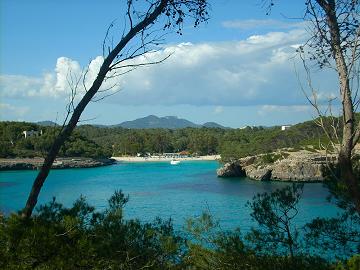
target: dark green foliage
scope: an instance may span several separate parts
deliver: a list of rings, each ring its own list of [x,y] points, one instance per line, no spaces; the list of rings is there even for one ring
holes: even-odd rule
[[[274,249],[267,249],[266,252],[260,251],[254,243],[248,241],[248,235],[243,236],[240,232],[240,230],[236,230],[228,232],[222,231],[217,222],[213,220],[210,214],[204,213],[200,218],[189,220],[187,228],[190,233],[190,238],[187,242],[188,251],[184,260],[189,269],[229,269],[227,270],[240,269],[266,270],[281,269],[286,270],[291,269],[295,270],[308,269],[333,269],[330,263],[320,257],[307,254],[299,254],[292,257],[280,254]],[[272,241],[279,241],[273,237]]]
[[[337,217],[329,218],[317,218],[315,219],[305,227],[307,243],[311,248],[316,242],[316,245],[321,245],[324,250],[332,252],[335,254],[340,254],[340,258],[350,256],[355,253],[360,253],[360,218],[359,214],[356,210],[352,199],[349,195],[349,191],[348,187],[344,182],[340,180],[340,170],[337,164],[330,164],[329,166],[324,168],[324,174],[326,177],[324,184],[330,192],[329,201],[335,203],[342,211]],[[360,164],[358,155],[354,155],[353,160],[353,167],[355,175],[360,179]],[[349,269],[347,268],[338,268],[341,269]]]
[[[348,187],[345,182],[340,180],[340,169],[338,164],[329,164],[328,166],[323,168],[323,173],[325,176],[325,185],[330,192],[329,200],[334,201],[337,205],[339,207],[343,209],[348,213],[353,214],[356,210],[353,201],[350,196],[350,192]],[[360,185],[360,157],[358,154],[353,156],[352,162],[354,174],[359,178],[358,185]]]
[[[120,192],[116,192],[110,199],[108,208],[102,212],[97,212],[87,204],[84,198],[77,200],[71,208],[65,208],[54,200],[48,204],[40,207],[37,214],[29,220],[25,220],[14,214],[7,218],[1,217],[0,224],[0,269],[139,269],[143,267],[147,269],[167,269],[175,264],[182,238],[175,236],[171,221],[156,220],[152,223],[141,223],[137,220],[125,220],[123,214],[123,207],[129,199]]]
[[[334,218],[317,218],[305,226],[307,243],[310,247],[317,246],[321,246],[324,251],[332,253],[340,259],[346,258],[356,253],[360,253],[360,218],[357,213],[347,214],[349,213],[345,213]]]
[[[49,150],[61,127],[41,126],[34,124],[22,122],[0,122],[0,144],[1,148],[0,153],[0,157],[6,158],[7,157],[40,157],[45,155]],[[64,157],[71,156],[100,158],[111,157],[112,152],[109,148],[101,147],[90,139],[82,135],[78,132],[74,132],[61,148],[59,155]],[[40,132],[41,130],[43,135],[24,138],[22,132],[32,130]]]
[[[108,201],[108,206],[103,212],[98,212],[81,197],[68,209],[54,200],[38,208],[36,215],[26,220],[15,214],[5,217],[0,215],[0,269],[212,269],[293,270],[327,269],[350,270],[357,270],[360,261],[359,256],[355,256],[353,251],[345,254],[341,249],[345,246],[337,246],[334,252],[344,255],[342,259],[351,258],[348,260],[328,261],[324,251],[332,246],[323,246],[325,242],[319,242],[318,234],[328,233],[326,226],[320,225],[318,220],[307,226],[307,234],[303,236],[319,254],[302,252],[305,248],[298,239],[291,222],[302,190],[301,186],[290,186],[269,194],[259,194],[250,204],[253,218],[260,224],[259,228],[244,235],[239,230],[224,231],[208,212],[198,218],[190,219],[187,224],[187,232],[180,237],[173,229],[171,220],[165,221],[158,219],[150,223],[144,223],[134,219],[126,220],[124,216],[124,207],[130,199],[118,190]],[[355,236],[343,231],[344,223],[332,228],[338,230],[335,236],[350,237]],[[292,244],[286,232],[286,226],[291,227]],[[288,250],[291,245],[294,251],[291,257]],[[256,230],[261,237],[253,237]]]
[[[92,126],[81,126],[77,128],[78,132],[87,137],[91,137],[96,143],[103,147],[110,148],[113,150],[113,155],[135,155],[138,153],[146,154],[144,153],[156,153],[173,152],[188,151],[193,154],[197,154],[202,155],[218,153],[218,143],[225,130],[212,128],[189,128],[173,130],[171,129],[135,129],[113,128],[96,128]]]
[[[310,151],[316,151],[319,147],[320,138],[322,143],[327,143],[322,130],[312,121],[296,125],[285,131],[281,131],[280,127],[265,128],[259,127],[239,129],[204,128],[164,129],[139,129],[109,128],[98,128],[90,126],[81,126],[76,129],[83,135],[90,138],[103,147],[112,148],[114,155],[135,155],[138,153],[154,153],[171,152],[188,151],[193,154],[203,155],[210,154],[221,154],[223,160],[226,161],[249,155],[271,152],[277,149],[285,147],[291,147],[296,149],[305,148],[311,145]]]
[[[0,141],[0,157],[2,158],[7,157],[11,157],[15,156],[14,151],[13,153],[13,148],[11,143],[7,141]]]
[[[211,215],[205,213],[198,219],[188,221],[188,231],[192,234],[187,244],[189,250],[185,262],[196,269],[295,269],[358,269],[360,258],[353,255],[360,251],[353,249],[358,244],[360,224],[358,220],[346,218],[342,219],[324,220],[316,219],[303,228],[296,228],[293,220],[297,214],[297,208],[303,189],[302,185],[291,185],[270,193],[257,194],[248,205],[252,210],[251,215],[258,225],[245,235],[240,234],[240,230],[225,232],[219,227],[217,222],[213,221]],[[350,257],[349,261],[343,260]]]
[[[355,255],[346,261],[342,263],[343,262],[338,263],[338,264],[335,269],[336,270],[356,270],[360,269],[360,255]]]
[[[288,130],[283,131],[278,127],[267,128],[259,127],[240,129],[202,128],[164,129],[127,129],[119,127],[99,127],[88,125],[79,126],[64,147],[60,150],[60,155],[67,156],[106,157],[111,156],[132,155],[150,153],[158,153],[187,151],[195,155],[221,154],[222,160],[226,161],[250,155],[272,152],[280,148],[305,149],[312,151],[319,149],[320,143],[327,146],[329,141],[325,136],[323,130],[312,121],[294,125]],[[0,153],[1,157],[22,156],[34,156],[47,152],[55,135],[60,127],[45,127],[30,123],[10,122],[0,122],[0,144],[5,145]],[[21,136],[22,130],[43,130],[43,136],[25,139]],[[329,126],[331,119],[325,118],[324,123]]]
[[[253,201],[248,203],[248,206],[252,209],[251,216],[258,224],[258,228],[252,230],[252,232],[247,236],[249,241],[253,242],[259,252],[265,252],[265,255],[270,250],[276,251],[279,253],[284,253],[292,257],[296,255],[298,247],[298,243],[299,231],[295,228],[293,220],[298,213],[298,205],[303,189],[303,185],[299,184],[294,184],[281,189],[279,189],[269,194],[270,193],[257,194],[253,199]]]
[[[318,150],[320,141],[323,143],[327,141],[320,127],[316,126],[314,122],[310,121],[304,123],[292,126],[290,129],[283,131],[279,127],[265,128],[250,128],[235,130],[228,130],[221,140],[220,149],[222,160],[226,161],[237,158],[257,154],[273,152],[274,151],[281,148],[295,148],[296,151],[309,145]]]

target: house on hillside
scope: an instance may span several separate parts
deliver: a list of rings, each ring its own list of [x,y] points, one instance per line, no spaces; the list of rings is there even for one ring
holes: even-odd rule
[[[30,131],[23,131],[22,134],[24,135],[25,139],[29,137],[40,136],[43,134],[42,130],[38,131],[32,130],[28,130]]]
[[[292,126],[290,125],[283,125],[282,127],[281,125],[281,130],[284,131],[290,128]]]

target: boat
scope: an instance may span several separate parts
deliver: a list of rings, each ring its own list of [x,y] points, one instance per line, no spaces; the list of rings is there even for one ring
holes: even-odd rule
[[[177,165],[181,162],[178,160],[171,160],[170,163],[172,165]]]

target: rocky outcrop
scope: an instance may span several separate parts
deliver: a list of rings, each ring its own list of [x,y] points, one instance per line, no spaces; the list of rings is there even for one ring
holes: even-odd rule
[[[260,180],[264,181],[267,180],[271,180],[272,174],[272,168],[268,167],[260,167],[262,166],[257,167],[252,165],[248,166],[247,165],[245,172],[246,170],[246,176],[252,179]]]
[[[264,181],[268,180],[287,181],[324,181],[323,169],[327,162],[336,162],[336,155],[324,155],[323,153],[311,152],[302,150],[297,152],[287,152],[281,151],[269,154],[243,158],[226,164],[216,172],[219,177],[246,176],[252,179]],[[237,172],[243,172],[240,174]]]
[[[234,162],[223,164],[225,165],[217,170],[217,175],[220,177],[242,177],[246,176],[245,170],[244,170],[242,165],[239,161],[234,161]]]
[[[114,159],[103,159],[81,158],[59,158],[54,161],[52,168],[53,169],[79,168],[87,168],[105,166],[113,164],[116,162]],[[43,160],[42,158],[15,158],[13,159],[0,159],[0,171],[9,170],[34,170],[38,169],[42,166]]]

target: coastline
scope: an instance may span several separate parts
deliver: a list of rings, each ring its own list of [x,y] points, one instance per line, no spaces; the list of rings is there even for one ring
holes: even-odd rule
[[[111,157],[111,159],[113,159],[117,161],[118,162],[131,162],[129,163],[136,162],[170,162],[174,158],[157,156],[147,157],[141,157],[127,156],[125,157]],[[176,160],[183,161],[213,161],[220,160],[220,155],[208,155],[206,156],[188,157],[184,157],[176,158]]]
[[[105,166],[111,165],[115,163],[116,161],[110,158],[99,159],[79,157],[70,157],[64,158],[60,157],[55,160],[53,164],[52,169],[57,169],[80,168],[89,168]],[[39,157],[32,158],[0,158],[0,171],[15,170],[38,170],[42,166],[44,159]]]
[[[142,157],[129,156],[125,157],[113,157],[105,159],[98,159],[78,157],[58,158],[55,160],[52,169],[84,168],[91,168],[111,165],[117,162],[126,162],[130,163],[145,162],[170,162],[174,158],[160,156],[146,157]],[[42,166],[44,159],[39,157],[32,158],[0,158],[0,171],[17,170],[38,170]],[[183,161],[211,161],[220,160],[220,155],[207,155],[209,156],[188,157],[184,157],[176,158],[176,160]]]

